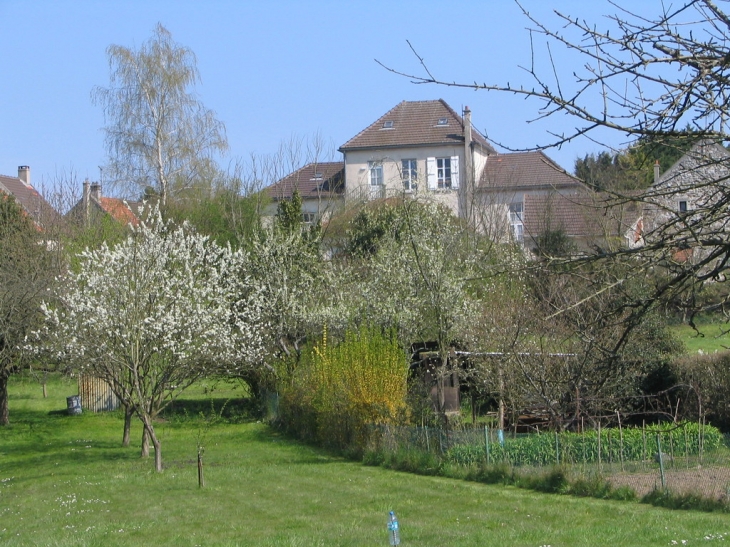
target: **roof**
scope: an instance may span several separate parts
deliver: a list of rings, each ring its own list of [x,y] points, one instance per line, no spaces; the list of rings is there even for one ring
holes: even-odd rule
[[[563,230],[567,236],[577,238],[595,238],[613,236],[621,236],[642,216],[643,204],[635,201],[617,202],[606,194],[585,193],[569,196],[557,193],[546,195],[525,195],[523,205],[523,217],[524,233],[534,238],[549,230]]]
[[[101,197],[99,205],[101,209],[117,221],[125,225],[130,225],[135,226],[139,224],[139,219],[136,214],[132,211],[131,204],[129,204],[124,200],[117,198]]]
[[[340,147],[340,151],[345,152],[350,150],[405,147],[412,146],[464,144],[464,121],[443,99],[425,101],[403,101]],[[487,141],[476,129],[472,127],[472,142],[482,146],[491,154],[496,152]]]
[[[59,219],[60,215],[56,211],[32,185],[25,184],[20,178],[10,176],[0,175],[0,191],[13,195],[16,200],[31,218],[40,226],[46,225]]]
[[[310,163],[283,178],[267,188],[269,196],[275,200],[290,199],[295,189],[303,199],[310,198],[330,197],[342,195],[344,191],[344,162],[332,162]]]
[[[541,151],[524,152],[501,154],[490,156],[487,160],[477,187],[483,189],[507,190],[511,189],[545,187],[553,188],[571,186],[584,188],[583,182],[571,175]]]
[[[656,187],[665,185],[686,174],[691,172],[697,175],[699,183],[703,183],[727,180],[728,176],[728,169],[727,165],[730,152],[720,144],[709,141],[703,140],[698,142],[666,171],[651,186]]]

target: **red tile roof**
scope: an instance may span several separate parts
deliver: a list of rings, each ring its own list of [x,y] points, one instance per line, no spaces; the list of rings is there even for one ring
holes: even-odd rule
[[[278,181],[267,189],[269,195],[273,200],[290,199],[295,189],[302,198],[336,197],[341,195],[344,191],[344,162],[322,162],[308,164]]]
[[[129,204],[122,199],[105,197],[101,197],[99,205],[101,209],[122,224],[136,226],[139,224],[139,219],[131,209]]]
[[[538,187],[559,188],[574,186],[578,189],[585,189],[584,183],[568,173],[541,151],[533,152],[511,153],[493,155],[488,158],[480,179],[478,187],[483,189],[514,190],[521,188],[525,189]]]
[[[4,192],[13,195],[17,201],[31,218],[41,227],[58,220],[60,216],[35,188],[30,185],[26,185],[21,179],[15,177],[0,175],[0,192]]]
[[[390,148],[412,146],[464,144],[464,121],[443,99],[426,101],[403,101],[340,147],[341,152],[358,149]],[[472,141],[483,147],[490,153],[496,152],[476,129],[472,127]],[[446,122],[439,125],[439,120]]]

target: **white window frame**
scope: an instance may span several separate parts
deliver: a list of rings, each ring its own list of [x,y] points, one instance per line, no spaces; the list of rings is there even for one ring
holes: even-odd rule
[[[460,165],[459,156],[451,156],[449,157],[428,157],[426,163],[426,171],[428,186],[430,190],[443,190],[458,189],[460,184]]]
[[[372,187],[382,187],[384,182],[383,171],[383,166],[382,162],[379,161],[375,162],[368,162],[369,174],[369,185]]]
[[[437,180],[437,187],[440,189],[451,189],[451,157],[442,157],[440,158],[436,158]]]
[[[405,193],[406,192],[414,192],[417,188],[418,176],[417,159],[401,159],[402,175],[402,180]]]
[[[514,202],[509,204],[509,217],[511,232],[513,237],[517,242],[522,243],[524,242],[524,206],[523,202]]]

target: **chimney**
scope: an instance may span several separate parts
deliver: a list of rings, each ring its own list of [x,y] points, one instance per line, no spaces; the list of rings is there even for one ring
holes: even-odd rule
[[[464,132],[464,164],[461,170],[463,180],[461,184],[460,198],[461,204],[461,216],[466,219],[468,223],[471,223],[471,211],[473,207],[474,193],[474,174],[472,152],[472,134],[471,111],[466,105],[463,112]]]
[[[27,186],[31,186],[30,170],[30,166],[18,166],[18,178]]]
[[[92,198],[100,204],[102,195],[101,190],[101,184],[99,183],[94,183],[90,185],[90,197]]]
[[[660,167],[659,160],[656,160],[654,166],[654,184],[657,184],[660,178]]]
[[[88,178],[83,182],[83,192],[82,199],[83,217],[85,225],[88,226],[89,220],[89,206],[90,188],[90,184]]]

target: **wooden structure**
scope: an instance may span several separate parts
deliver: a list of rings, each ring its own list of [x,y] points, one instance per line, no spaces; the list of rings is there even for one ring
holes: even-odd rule
[[[81,398],[81,405],[83,410],[93,412],[111,411],[119,408],[120,404],[118,399],[107,382],[100,378],[86,375],[80,375],[78,381],[79,394]]]

